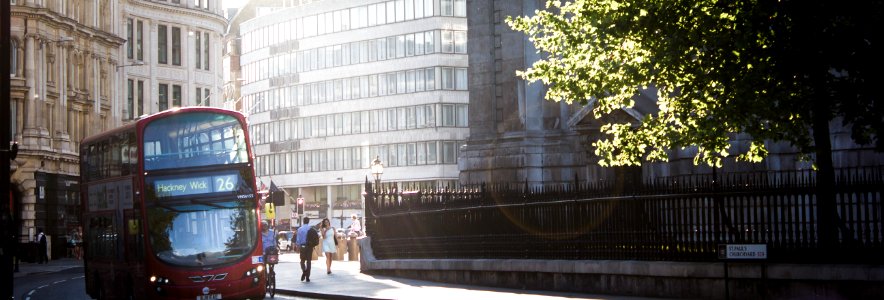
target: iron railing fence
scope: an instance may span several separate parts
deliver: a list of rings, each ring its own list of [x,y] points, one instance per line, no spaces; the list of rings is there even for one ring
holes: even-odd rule
[[[526,185],[480,185],[431,189],[390,186],[385,189],[372,190],[370,182],[366,183],[367,228],[375,254],[379,259],[396,258],[531,259],[705,261],[717,261],[718,244],[768,244],[768,261],[797,262],[884,263],[884,221],[881,202],[884,185],[884,167],[871,167],[839,170],[837,175],[836,200],[839,218],[838,243],[834,249],[822,249],[818,242],[815,172],[810,171],[774,172],[683,176],[650,180],[637,184],[603,182],[551,185],[531,188]]]

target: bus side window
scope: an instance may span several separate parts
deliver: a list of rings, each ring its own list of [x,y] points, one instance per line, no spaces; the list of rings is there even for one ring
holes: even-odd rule
[[[88,245],[87,256],[92,258],[109,259],[114,259],[118,250],[117,235],[114,226],[114,222],[111,216],[92,216],[87,222],[86,238]]]

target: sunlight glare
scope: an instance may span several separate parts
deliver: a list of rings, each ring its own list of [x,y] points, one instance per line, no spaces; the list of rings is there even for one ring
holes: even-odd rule
[[[248,0],[222,0],[223,2],[223,6],[225,9],[230,8],[239,8],[243,6]]]

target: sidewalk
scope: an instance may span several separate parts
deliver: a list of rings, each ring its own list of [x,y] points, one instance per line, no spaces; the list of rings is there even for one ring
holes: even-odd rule
[[[356,261],[332,261],[332,275],[326,275],[325,257],[312,261],[313,269],[310,283],[300,281],[301,272],[299,255],[295,253],[280,254],[280,263],[276,265],[277,281],[277,294],[325,299],[419,299],[423,300],[442,299],[448,300],[457,299],[570,299],[651,299],[649,298],[569,293],[547,291],[520,290],[449,284],[385,276],[368,275],[360,273],[360,264]],[[19,272],[13,273],[16,279],[29,275],[52,272],[83,266],[83,261],[70,258],[53,259],[47,264],[19,262]]]
[[[298,254],[288,253],[280,255],[280,262],[275,268],[277,275],[277,294],[327,299],[419,299],[423,300],[440,299],[450,300],[455,299],[620,299],[651,299],[647,298],[569,293],[546,291],[520,290],[449,284],[393,277],[361,274],[359,262],[353,261],[332,261],[332,275],[326,275],[325,258],[320,257],[312,262],[311,282],[300,282],[301,273]]]
[[[83,267],[83,261],[72,258],[61,258],[50,260],[48,263],[42,264],[23,262],[19,262],[19,271],[13,273],[14,278],[17,278],[29,275],[62,271],[66,269],[78,267]]]

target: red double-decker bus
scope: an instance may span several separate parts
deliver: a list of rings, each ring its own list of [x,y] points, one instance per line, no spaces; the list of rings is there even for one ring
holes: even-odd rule
[[[202,106],[169,110],[145,117],[124,126],[84,139],[80,147],[85,259],[85,278],[87,294],[98,299],[115,298],[183,299],[263,298],[265,278],[262,262],[259,205],[251,151],[245,118],[241,113]]]

